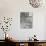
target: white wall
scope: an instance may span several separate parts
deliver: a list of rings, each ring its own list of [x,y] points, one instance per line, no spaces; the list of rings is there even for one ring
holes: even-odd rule
[[[10,34],[18,40],[26,40],[30,37],[31,37],[35,34],[36,34],[38,39],[40,40],[44,40],[46,36],[45,35],[46,33],[45,32],[46,29],[44,28],[46,27],[45,24],[46,24],[45,21],[46,21],[45,18],[46,12],[46,8],[42,7],[38,8],[35,8],[31,7],[28,0],[0,0],[0,17],[7,16],[5,17],[9,16],[7,17],[13,17],[12,27],[11,28],[9,32]],[[23,12],[21,11],[26,12],[33,12],[33,28],[31,29],[20,29],[20,12]],[[2,39],[2,35],[1,38],[0,39]],[[44,33],[45,33],[45,34],[44,34]]]

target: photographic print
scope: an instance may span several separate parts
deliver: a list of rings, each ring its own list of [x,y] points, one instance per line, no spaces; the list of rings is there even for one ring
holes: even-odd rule
[[[32,27],[32,23],[33,15],[32,11],[31,13],[29,12],[21,12],[20,15],[20,28],[23,29],[31,29]]]

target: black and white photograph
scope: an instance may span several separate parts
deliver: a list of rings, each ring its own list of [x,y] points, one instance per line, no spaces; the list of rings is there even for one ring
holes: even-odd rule
[[[31,12],[21,12],[20,15],[20,28],[23,29],[31,29],[32,28],[32,24],[33,20],[32,21],[33,17],[33,13]]]

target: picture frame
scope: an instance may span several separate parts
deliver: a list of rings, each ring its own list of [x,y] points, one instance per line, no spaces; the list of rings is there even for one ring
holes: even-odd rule
[[[20,12],[20,28],[23,29],[31,29],[32,28],[33,18],[33,13],[31,12]]]

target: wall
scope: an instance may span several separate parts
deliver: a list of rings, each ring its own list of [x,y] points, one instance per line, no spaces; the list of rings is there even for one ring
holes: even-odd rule
[[[46,13],[44,12],[46,12],[46,8],[42,7],[38,8],[35,8],[31,7],[28,0],[0,0],[0,18],[5,16],[8,17],[13,17],[13,20],[12,25],[10,31],[7,32],[9,33],[15,38],[18,40],[26,40],[30,38],[28,37],[32,37],[35,33],[36,34],[38,39],[40,40],[44,40],[45,38],[45,34],[44,34],[46,29],[45,28],[45,20],[46,22],[45,17]],[[21,11],[26,12],[33,12],[33,28],[31,29],[20,29],[20,12],[23,12]],[[3,35],[1,33],[3,32],[1,31],[0,35]],[[0,39],[2,39],[2,36],[0,36]]]

